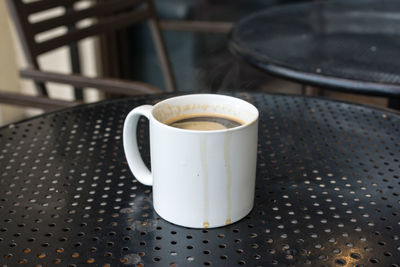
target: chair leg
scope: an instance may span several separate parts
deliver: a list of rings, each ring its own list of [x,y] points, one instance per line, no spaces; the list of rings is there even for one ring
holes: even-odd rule
[[[301,95],[306,95],[307,93],[307,85],[303,84],[301,84]]]
[[[151,31],[155,46],[158,58],[160,62],[162,71],[166,86],[166,92],[176,92],[176,84],[175,79],[173,73],[171,64],[167,54],[166,46],[159,26],[159,22],[154,18],[149,18],[149,26]]]
[[[325,91],[321,90],[321,88],[313,86],[311,88],[311,95],[314,96],[320,96],[318,97],[324,96],[324,92]]]
[[[80,58],[80,54],[79,50],[78,43],[70,43],[72,44],[68,45],[69,49],[69,55],[71,64],[72,72],[77,74],[81,74]],[[82,101],[83,101],[84,96],[83,95],[83,88],[75,87],[74,88],[74,94],[75,100]],[[69,32],[72,31],[76,30],[76,26],[73,24],[71,24],[67,27]],[[73,9],[72,4],[68,4],[70,5],[65,6],[67,12],[73,11]]]
[[[44,83],[42,82],[34,82],[36,88],[36,92],[37,91],[39,96],[48,96],[47,88],[46,87]]]
[[[400,97],[390,97],[388,103],[388,107],[393,109],[400,110]]]
[[[324,96],[324,93],[322,89],[318,87],[306,85],[307,84],[301,84],[301,93],[302,95],[319,96]]]

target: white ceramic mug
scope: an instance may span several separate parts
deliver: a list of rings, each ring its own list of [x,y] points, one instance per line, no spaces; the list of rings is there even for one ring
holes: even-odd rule
[[[164,100],[153,106],[147,105],[140,106],[132,110],[125,120],[123,132],[123,144],[128,165],[137,180],[144,184],[153,186],[153,203],[155,211],[163,218],[168,221],[181,226],[197,228],[217,227],[231,224],[245,217],[253,209],[256,169],[258,122],[259,111],[251,104],[243,100],[229,96],[210,94],[196,94],[175,97]],[[245,123],[237,127],[221,130],[203,131],[180,129],[162,123],[176,117],[191,114],[201,114],[227,116],[236,118]],[[139,152],[137,142],[137,124],[140,116],[148,117],[150,130],[151,171],[145,166]]]

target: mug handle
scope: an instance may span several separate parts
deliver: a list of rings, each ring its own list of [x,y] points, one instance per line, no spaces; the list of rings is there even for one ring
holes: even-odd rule
[[[142,105],[130,111],[125,120],[123,128],[123,145],[126,158],[130,169],[133,174],[138,181],[146,185],[152,186],[153,182],[152,174],[145,164],[139,152],[137,141],[137,126],[140,116],[144,116],[151,121],[151,112],[154,106],[148,105]]]

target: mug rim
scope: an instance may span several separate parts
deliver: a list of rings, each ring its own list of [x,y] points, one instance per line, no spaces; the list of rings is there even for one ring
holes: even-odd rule
[[[204,134],[221,133],[237,131],[250,126],[257,122],[259,117],[259,112],[257,108],[251,103],[242,99],[235,97],[227,95],[219,94],[188,94],[184,95],[176,96],[162,100],[154,105],[151,111],[151,117],[158,125],[166,127],[171,130],[174,130],[179,132],[188,133]],[[197,97],[199,96],[218,97],[231,99],[242,102],[247,105],[254,110],[254,118],[248,122],[244,124],[231,128],[215,130],[199,130],[183,129],[171,126],[164,123],[159,120],[155,117],[153,113],[157,107],[162,105],[169,101],[172,101],[178,98]]]

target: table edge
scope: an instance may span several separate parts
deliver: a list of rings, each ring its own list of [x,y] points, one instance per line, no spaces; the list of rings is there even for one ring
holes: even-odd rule
[[[361,107],[374,110],[376,111],[388,113],[394,116],[399,116],[400,120],[400,111],[388,108],[361,103],[357,103],[349,101],[333,99],[325,97],[317,96],[312,96],[297,94],[288,94],[271,92],[255,91],[250,92],[248,91],[221,91],[216,93],[212,92],[208,92],[211,94],[229,94],[233,93],[240,96],[240,94],[261,94],[274,96],[299,97],[327,101]],[[40,118],[41,117],[48,116],[57,113],[66,112],[87,107],[92,106],[102,105],[110,103],[124,101],[128,101],[135,98],[137,96],[132,96],[130,97],[113,99],[111,100],[102,100],[97,102],[80,104],[72,107],[64,108],[49,112],[37,115],[14,122],[9,123],[4,125],[0,127],[0,131],[14,126],[15,125],[23,123]],[[165,97],[179,95],[194,94],[199,92],[177,92],[173,93],[166,93],[146,95],[137,95],[144,98],[144,96],[155,97],[160,96]]]
[[[301,83],[324,88],[325,89],[344,92],[361,94],[373,96],[391,97],[400,97],[400,85],[383,83],[379,83],[347,79],[301,71],[293,69],[273,63],[268,63],[255,60],[247,53],[232,39],[230,33],[228,47],[231,53],[252,66],[260,70],[272,75],[289,80]],[[384,92],[376,92],[376,90],[381,90]]]

